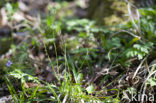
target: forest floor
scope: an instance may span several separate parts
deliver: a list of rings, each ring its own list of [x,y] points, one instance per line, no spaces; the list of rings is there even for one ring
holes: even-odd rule
[[[22,2],[6,3],[1,7],[0,26],[0,99],[0,103],[10,102],[19,103],[94,103],[117,103],[138,102],[136,101],[142,102],[147,101],[153,103],[156,91],[156,32],[155,28],[156,22],[156,8],[141,9],[142,17],[138,22],[132,19],[132,21],[127,21],[127,23],[109,27],[105,26],[98,26],[95,21],[87,19],[87,12],[85,3],[76,2],[76,1],[74,2],[59,2],[37,3],[31,3],[28,5],[23,4]]]

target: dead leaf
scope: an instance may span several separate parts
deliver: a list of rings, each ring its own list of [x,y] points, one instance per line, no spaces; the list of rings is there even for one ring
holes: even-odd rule
[[[43,87],[45,85],[35,83],[31,83],[27,82],[26,84],[25,82],[25,88],[33,88],[38,86],[39,84],[39,87]]]

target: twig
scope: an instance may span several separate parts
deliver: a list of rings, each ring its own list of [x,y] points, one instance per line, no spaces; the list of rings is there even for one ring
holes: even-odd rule
[[[145,57],[141,62],[137,69],[136,70],[134,74],[132,79],[134,79],[136,76],[139,70],[146,59]]]

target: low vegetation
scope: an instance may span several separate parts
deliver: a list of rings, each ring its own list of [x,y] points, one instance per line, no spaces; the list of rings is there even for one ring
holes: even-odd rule
[[[142,16],[137,20],[126,21],[126,24],[121,24],[110,27],[97,26],[95,21],[92,21],[87,19],[69,18],[64,14],[60,15],[62,6],[65,7],[66,3],[59,3],[54,7],[48,6],[48,15],[43,19],[39,16],[36,18],[37,22],[30,21],[25,19],[19,23],[25,26],[11,32],[27,32],[31,35],[25,35],[22,39],[12,36],[9,40],[11,39],[10,48],[8,52],[2,55],[3,56],[0,62],[0,87],[4,88],[6,84],[14,102],[17,103],[31,103],[35,102],[48,103],[106,103],[116,103],[129,101],[131,97],[131,93],[150,94],[155,94],[156,78],[155,79],[156,69],[156,29],[155,31],[156,23],[156,7],[138,9]],[[13,16],[17,11],[17,4],[13,4],[7,3],[5,8],[9,17],[9,22],[13,23],[14,19]],[[5,45],[9,45],[7,40]],[[147,101],[152,101],[152,98]]]

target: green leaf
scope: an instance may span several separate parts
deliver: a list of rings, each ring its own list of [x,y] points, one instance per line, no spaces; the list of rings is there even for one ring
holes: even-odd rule
[[[86,88],[86,89],[89,94],[93,93],[95,90],[94,86],[92,85],[91,85]]]
[[[149,84],[153,87],[154,86],[156,86],[156,78],[151,78],[147,80],[147,84]]]
[[[83,78],[83,74],[81,73],[79,73],[77,77],[77,82],[81,83],[79,82],[81,82]]]
[[[130,41],[128,45],[130,46],[137,42],[137,41],[141,39],[138,37],[133,38],[131,41]]]

